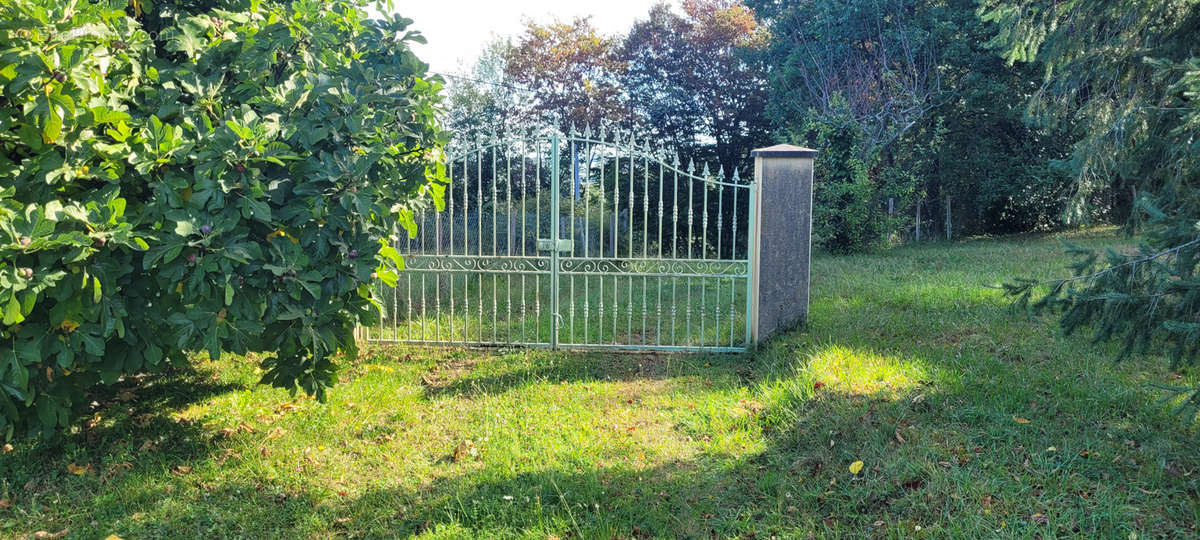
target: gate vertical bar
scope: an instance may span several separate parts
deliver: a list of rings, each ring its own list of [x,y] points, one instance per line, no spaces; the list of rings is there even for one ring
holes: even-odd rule
[[[553,134],[551,142],[551,207],[550,235],[552,240],[551,259],[550,292],[550,311],[551,315],[550,326],[551,348],[556,350],[558,346],[559,286],[559,255],[557,247],[560,234],[560,179],[559,162],[560,140],[558,134]]]

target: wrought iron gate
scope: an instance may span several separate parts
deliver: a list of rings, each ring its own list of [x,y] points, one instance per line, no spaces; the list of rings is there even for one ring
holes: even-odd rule
[[[394,246],[404,255],[405,267],[395,288],[377,283],[379,296],[385,299],[382,325],[359,330],[367,341],[476,346],[524,345],[576,349],[596,348],[670,350],[744,351],[749,343],[750,280],[755,204],[755,184],[742,181],[736,169],[729,178],[722,170],[701,169],[630,135],[585,132],[475,141],[448,152],[445,210],[418,212],[416,237],[398,237]]]

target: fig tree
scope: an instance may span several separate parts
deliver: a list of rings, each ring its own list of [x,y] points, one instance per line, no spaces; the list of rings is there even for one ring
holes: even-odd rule
[[[376,324],[380,315],[370,308],[375,291],[334,273],[358,254],[343,246],[365,246],[362,276],[386,261],[367,248],[387,240],[399,220],[412,220],[395,209],[427,194],[439,174],[435,159],[419,152],[375,159],[400,139],[416,148],[439,148],[445,139],[437,117],[438,84],[425,83],[427,71],[412,52],[408,19],[393,15],[372,18],[355,0],[222,2],[141,2],[142,16],[108,2],[65,2],[61,0],[1,0],[8,33],[4,69],[24,84],[0,84],[1,134],[8,160],[1,159],[0,222],[7,227],[0,249],[0,311],[9,323],[0,326],[0,438],[52,435],[74,424],[79,399],[127,374],[183,367],[202,349],[215,358],[226,352],[256,352],[263,383],[320,395],[338,380],[336,354],[355,355],[355,326]],[[354,90],[355,101],[376,106],[304,106],[303,114],[276,114],[279,82],[327,80]],[[373,180],[350,182],[359,191],[346,206],[328,200],[331,185],[346,186],[346,170]],[[34,362],[49,359],[72,376],[32,377]],[[303,62],[290,62],[289,51],[307,51],[312,43],[332,44]],[[327,304],[326,317],[294,317]],[[281,51],[282,62],[262,62],[264,52]],[[57,333],[67,311],[74,334]],[[200,83],[204,91],[179,92]]]

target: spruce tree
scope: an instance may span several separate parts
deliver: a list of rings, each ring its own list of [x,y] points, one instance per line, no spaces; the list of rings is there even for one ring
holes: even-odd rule
[[[1133,253],[1109,249],[1102,254],[1068,246],[1078,258],[1071,277],[1044,284],[1021,278],[1005,287],[1023,305],[1061,310],[1061,325],[1068,333],[1089,328],[1096,341],[1121,341],[1123,356],[1158,351],[1169,355],[1175,368],[1195,364],[1200,348],[1200,189],[1200,39],[1200,0],[1005,0],[981,2],[979,16],[996,24],[997,34],[990,44],[1011,62],[1032,62],[1043,67],[1044,80],[1027,104],[1029,120],[1042,123],[1071,123],[1077,133],[1070,164],[1075,174],[1075,212],[1083,214],[1091,191],[1122,184],[1134,193],[1135,202],[1127,231],[1137,234],[1138,248]],[[1166,387],[1180,400],[1179,409],[1195,415],[1200,409],[1200,387]]]

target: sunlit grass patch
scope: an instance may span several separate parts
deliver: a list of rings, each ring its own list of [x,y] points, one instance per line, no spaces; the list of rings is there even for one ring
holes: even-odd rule
[[[881,354],[873,351],[830,344],[819,348],[808,356],[803,371],[814,384],[819,383],[830,391],[861,395],[871,394],[889,397],[894,397],[915,387],[930,377],[929,371],[923,363],[911,358],[903,358],[894,354]]]

